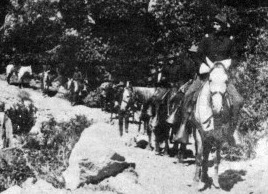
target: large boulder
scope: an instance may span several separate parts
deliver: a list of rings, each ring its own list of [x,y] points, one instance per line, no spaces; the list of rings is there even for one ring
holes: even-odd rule
[[[66,188],[74,190],[79,187],[89,183],[96,184],[109,177],[115,176],[130,167],[135,167],[135,164],[126,162],[124,157],[118,154],[114,151],[106,146],[104,142],[99,139],[95,137],[90,135],[90,127],[83,132],[79,141],[75,146],[71,154],[69,161],[69,166],[65,172],[63,172],[63,176],[65,180],[65,184]]]

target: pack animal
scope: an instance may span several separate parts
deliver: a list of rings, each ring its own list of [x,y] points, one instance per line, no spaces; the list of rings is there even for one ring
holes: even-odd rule
[[[162,153],[160,149],[160,143],[163,142],[165,143],[164,155],[168,155],[169,148],[168,141],[169,137],[170,127],[166,121],[168,117],[169,113],[169,99],[170,89],[162,88],[157,88],[157,92],[154,97],[155,98],[152,103],[152,117],[150,118],[148,136],[151,136],[153,133],[155,137],[155,152],[158,156]],[[151,140],[151,137],[149,137],[149,140]],[[151,144],[151,142],[148,143]]]
[[[152,116],[150,112],[151,112],[151,102],[152,98],[156,91],[156,88],[138,87],[133,87],[129,86],[124,88],[122,99],[120,107],[119,118],[119,130],[121,137],[123,134],[123,123],[125,118],[125,131],[128,132],[129,115],[129,111],[130,111],[132,106],[137,102],[141,104],[141,111],[142,113],[140,118],[139,127],[138,131],[140,132],[141,124],[142,120],[144,124],[144,129],[148,134],[149,122],[151,116]],[[151,145],[149,143],[147,147],[151,149]],[[149,142],[151,142],[151,139],[149,139]]]
[[[18,71],[18,75],[17,73],[18,78],[18,82],[20,89],[22,86],[24,82],[25,84],[25,78],[31,78],[32,74],[32,70],[31,66],[21,66]],[[15,66],[13,64],[9,64],[8,66],[7,64],[6,70],[7,82],[10,83],[10,79],[13,74],[14,72],[15,74]]]

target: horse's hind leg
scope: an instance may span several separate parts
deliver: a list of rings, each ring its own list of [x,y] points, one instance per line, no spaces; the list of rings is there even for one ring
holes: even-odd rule
[[[12,75],[12,73],[11,73],[7,75],[7,83],[10,84],[10,79]]]
[[[203,154],[202,169],[201,180],[202,182],[207,183],[208,179],[209,181],[208,172],[209,154],[211,150],[211,146],[206,144],[204,145]]]
[[[220,161],[221,159],[220,153],[221,149],[220,147],[217,147],[216,154],[214,160],[214,171],[213,180],[213,184],[215,187],[216,188],[220,188],[218,173]]]
[[[148,144],[146,148],[146,149],[151,150],[152,150],[152,134],[153,134],[151,130],[147,129],[148,140]],[[149,125],[148,122],[149,121],[144,121],[144,123],[147,127]]]
[[[169,147],[168,140],[169,142],[168,135],[165,139],[165,146],[164,155],[166,155],[166,157],[169,153],[168,154],[169,150]]]

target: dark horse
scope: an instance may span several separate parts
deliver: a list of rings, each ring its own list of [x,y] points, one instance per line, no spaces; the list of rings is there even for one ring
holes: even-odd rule
[[[152,103],[152,116],[150,120],[149,131],[148,135],[150,135],[154,134],[155,138],[155,153],[157,154],[161,154],[160,145],[161,142],[165,142],[165,144],[164,155],[168,155],[169,146],[168,143],[170,128],[169,124],[165,121],[168,117],[169,113],[169,95],[172,91],[170,89],[162,88],[157,88],[156,94],[154,95]],[[149,137],[149,142],[151,139],[151,137]],[[151,144],[151,142],[148,143]]]
[[[228,70],[231,64],[231,60],[224,60],[213,63],[207,57],[207,64],[202,64],[199,70],[205,73],[209,73],[209,78],[204,84],[198,96],[192,116],[189,120],[195,125],[194,134],[196,149],[196,170],[194,179],[194,183],[199,190],[203,190],[208,182],[208,159],[212,148],[216,148],[216,155],[214,159],[214,168],[213,185],[217,188],[219,188],[218,175],[218,171],[220,160],[220,153],[222,144],[232,138],[234,130],[231,127],[231,115],[230,102],[228,96],[227,90],[226,90],[229,77]],[[184,120],[181,124],[185,124]]]
[[[137,102],[141,104],[142,104],[141,112],[142,112],[140,119],[140,123],[141,123],[142,120],[144,123],[144,130],[148,132],[149,122],[150,116],[150,106],[151,100],[156,91],[156,88],[138,87],[132,87],[128,86],[130,87],[125,87],[122,95],[122,99],[120,107],[119,118],[119,130],[121,137],[123,134],[123,127],[124,117],[125,119],[125,128],[126,132],[128,132],[129,114],[129,112],[134,104]],[[140,124],[139,125],[139,131],[140,129]]]

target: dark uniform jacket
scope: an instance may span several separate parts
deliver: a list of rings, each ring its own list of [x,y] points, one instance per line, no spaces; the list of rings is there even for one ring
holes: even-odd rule
[[[219,61],[231,58],[234,62],[235,61],[237,57],[237,53],[235,47],[236,47],[232,36],[230,37],[222,35],[218,35],[210,34],[211,35],[206,35],[202,40],[199,45],[197,53],[199,62],[200,65],[203,61],[204,63],[207,56],[211,61],[216,62],[214,61]]]

